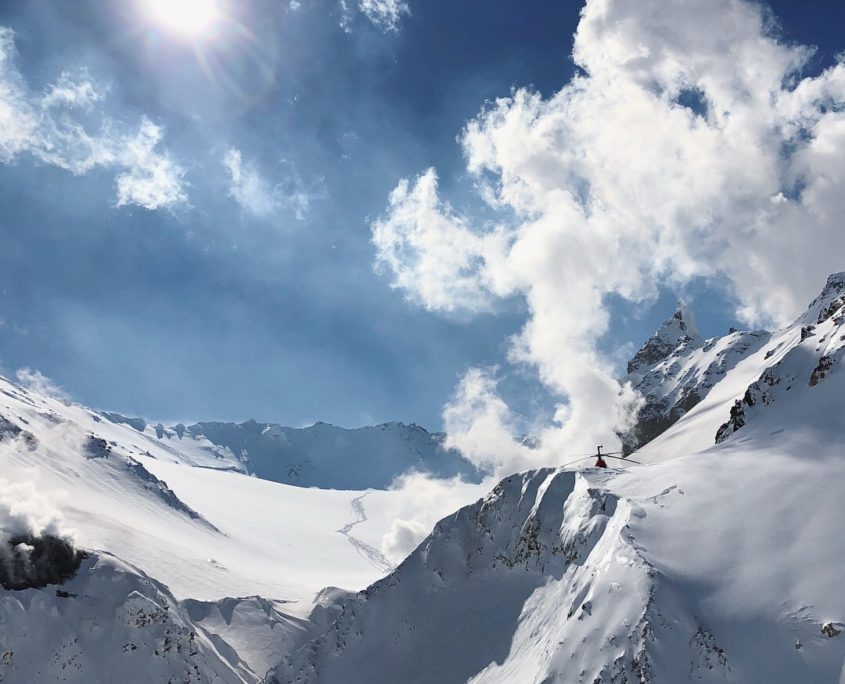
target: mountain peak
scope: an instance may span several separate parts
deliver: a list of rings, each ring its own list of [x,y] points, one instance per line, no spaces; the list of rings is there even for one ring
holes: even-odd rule
[[[643,367],[650,367],[668,357],[681,343],[692,343],[697,346],[703,343],[693,315],[687,304],[679,301],[674,313],[662,323],[660,327],[627,364],[627,372],[630,374]]]
[[[803,318],[809,324],[819,324],[841,311],[845,305],[845,272],[838,272],[829,276],[821,293],[813,301]]]
[[[665,321],[662,327],[665,329],[670,322],[678,327],[687,336],[693,339],[700,338],[700,335],[695,318],[689,306],[684,301],[679,301],[672,318]]]

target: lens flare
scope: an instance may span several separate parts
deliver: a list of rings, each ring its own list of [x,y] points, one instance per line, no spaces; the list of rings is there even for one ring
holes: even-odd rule
[[[171,30],[189,36],[197,36],[208,30],[214,23],[220,13],[215,0],[147,0],[148,10],[156,21]]]

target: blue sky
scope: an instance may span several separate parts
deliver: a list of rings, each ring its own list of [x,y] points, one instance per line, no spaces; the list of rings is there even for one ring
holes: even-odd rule
[[[488,101],[530,85],[547,98],[568,83],[576,69],[571,55],[581,4],[574,2],[467,0],[461,2],[409,1],[410,13],[400,15],[394,30],[353,1],[304,0],[300,3],[234,0],[219,4],[228,17],[191,38],[153,18],[148,1],[33,0],[0,5],[0,24],[14,31],[14,70],[29,101],[41,97],[67,72],[74,83],[91,83],[98,94],[81,106],[61,104],[48,111],[61,134],[69,117],[90,132],[117,137],[128,148],[146,120],[159,134],[152,154],[108,151],[108,161],[79,166],[53,160],[43,146],[8,154],[0,170],[0,358],[7,373],[21,367],[38,368],[85,404],[162,419],[261,419],[296,425],[322,420],[349,426],[395,419],[440,428],[442,410],[467,367],[500,365],[501,389],[518,413],[548,409],[548,387],[537,383],[530,367],[507,363],[510,340],[528,317],[521,295],[506,296],[482,311],[431,311],[391,285],[391,272],[375,272],[372,223],[385,215],[388,198],[399,181],[436,167],[440,192],[459,213],[482,221],[489,218],[456,137]],[[611,325],[600,346],[610,354],[647,336],[681,296],[691,298],[705,334],[719,334],[735,322],[742,294],[717,274],[669,279],[635,307],[610,297]],[[806,69],[815,73],[832,64],[845,12],[841,2],[817,0],[811,3],[774,3],[785,41],[819,46]],[[149,195],[133,174],[134,163],[174,164],[180,196]]]

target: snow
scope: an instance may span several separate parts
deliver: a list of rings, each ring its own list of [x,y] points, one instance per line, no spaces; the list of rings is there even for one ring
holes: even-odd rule
[[[419,426],[395,422],[353,429],[347,429],[320,422],[305,428],[292,428],[249,421],[244,423],[198,423],[187,428],[182,439],[210,440],[226,452],[239,454],[247,471],[264,479],[302,486],[318,486],[323,488],[360,490],[372,488],[387,489],[395,478],[410,470],[430,473],[437,477],[462,476],[466,479],[480,480],[479,472],[456,451],[443,448],[444,435],[427,431]]]
[[[234,652],[194,625],[166,588],[132,567],[108,555],[99,555],[87,559],[78,575],[63,585],[60,596],[53,588],[3,593],[0,602],[0,677],[5,682],[68,682],[82,684],[120,680],[129,684],[152,682],[256,682],[259,678]]]
[[[822,296],[791,326],[742,350],[720,372],[703,400],[635,455],[645,465],[603,469],[533,471],[507,478],[484,500],[448,517],[396,571],[347,604],[328,632],[283,659],[273,681],[330,684],[449,681],[494,682],[771,682],[839,682],[845,669],[842,631],[845,624],[845,539],[840,530],[841,497],[845,487],[841,408],[845,379],[841,369],[845,276],[833,276]],[[736,333],[682,355],[689,368],[712,369],[716,354],[733,349]],[[751,394],[744,422],[718,446],[714,439],[735,401]]]
[[[549,468],[512,475],[494,487],[415,474],[401,478],[394,489],[341,490],[297,487],[248,475],[247,461],[187,428],[161,430],[93,412],[0,380],[0,454],[3,517],[36,532],[49,530],[92,552],[77,575],[55,592],[55,587],[0,592],[0,677],[7,681],[114,681],[169,681],[257,682],[272,665],[270,681],[333,684],[413,682],[538,683],[680,682],[835,682],[845,673],[845,535],[841,535],[841,497],[845,491],[841,399],[845,393],[845,274],[836,274],[803,316],[774,334],[739,332],[704,341],[685,310],[670,319],[635,369],[640,390],[672,409],[693,389],[701,400],[680,410],[673,424],[637,452],[636,461],[605,469]],[[318,424],[306,439],[325,440],[332,459],[341,453],[338,429]],[[260,438],[291,441],[285,429],[264,425]]]
[[[96,563],[86,563],[67,591],[94,581],[103,557],[114,566],[118,584],[136,582],[130,577],[154,578],[162,596],[150,600],[179,618],[179,629],[204,633],[212,646],[198,681],[207,681],[212,672],[223,681],[256,681],[281,655],[327,627],[338,600],[384,576],[401,557],[387,557],[381,548],[398,520],[410,520],[421,539],[437,519],[460,503],[481,496],[484,485],[452,481],[450,497],[432,502],[426,493],[412,487],[390,490],[348,491],[298,487],[251,477],[237,470],[241,462],[215,445],[184,433],[158,436],[154,427],[110,421],[90,409],[45,396],[0,378],[0,473],[0,500],[6,534],[26,532],[58,534],[73,539],[78,547],[95,553]],[[8,609],[15,634],[0,624],[0,654],[15,652],[14,663],[0,666],[0,676],[13,683],[68,676],[67,681],[110,681],[106,673],[121,671],[129,657],[121,651],[115,660],[90,658],[97,648],[112,653],[101,641],[74,642],[68,627],[50,635],[39,644],[19,644],[18,629],[41,631],[47,616],[79,604],[52,595],[53,587],[29,592],[0,592],[0,613]],[[119,591],[108,596],[109,610],[97,617],[71,611],[68,621],[94,620],[112,634],[108,643],[125,636],[118,613],[129,599]],[[144,682],[166,673],[182,682],[184,659],[158,668],[155,651],[164,637],[160,633],[130,655],[137,662],[151,661]],[[53,658],[66,667],[35,675],[30,666]],[[76,653],[73,667],[61,653]],[[222,666],[214,652],[223,649]]]
[[[794,440],[762,442],[754,449],[737,446],[626,470],[538,471],[506,479],[501,491],[441,522],[432,535],[392,576],[376,584],[346,609],[329,633],[292,655],[280,668],[278,681],[369,683],[401,681],[545,682],[640,681],[670,682],[686,680],[748,682],[836,681],[843,664],[842,642],[824,635],[824,625],[845,623],[845,594],[838,590],[844,580],[845,537],[838,533],[841,492],[845,490],[845,463],[838,445],[822,446],[805,433]]]
[[[0,413],[31,435],[36,444],[32,449],[23,438],[0,441],[0,460],[4,477],[32,488],[60,509],[64,526],[75,531],[77,543],[84,548],[107,550],[166,584],[176,597],[213,600],[229,596],[259,595],[309,605],[315,595],[327,585],[358,591],[377,579],[393,566],[380,556],[382,541],[399,514],[412,516],[424,530],[451,510],[453,498],[424,508],[413,505],[414,490],[347,491],[298,487],[264,480],[231,470],[234,461],[220,458],[196,438],[159,440],[150,426],[141,434],[131,426],[98,419],[93,411],[32,393],[0,378]],[[481,496],[479,485],[456,483],[458,502]],[[88,459],[91,434],[103,443],[101,457]],[[338,531],[361,515],[354,507],[357,500],[367,518],[345,534]],[[137,477],[136,461],[151,477]],[[199,516],[191,518],[181,506]],[[167,484],[165,492],[154,479]]]

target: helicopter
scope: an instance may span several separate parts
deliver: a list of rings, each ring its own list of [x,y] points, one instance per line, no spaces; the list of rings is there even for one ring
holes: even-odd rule
[[[629,458],[620,451],[612,452],[603,452],[604,446],[599,444],[596,448],[596,453],[582,457],[565,464],[560,467],[566,467],[580,461],[595,458],[596,460],[595,467],[604,468],[608,468],[605,458],[610,458],[618,460],[626,461],[630,463],[640,464],[640,463]]]

